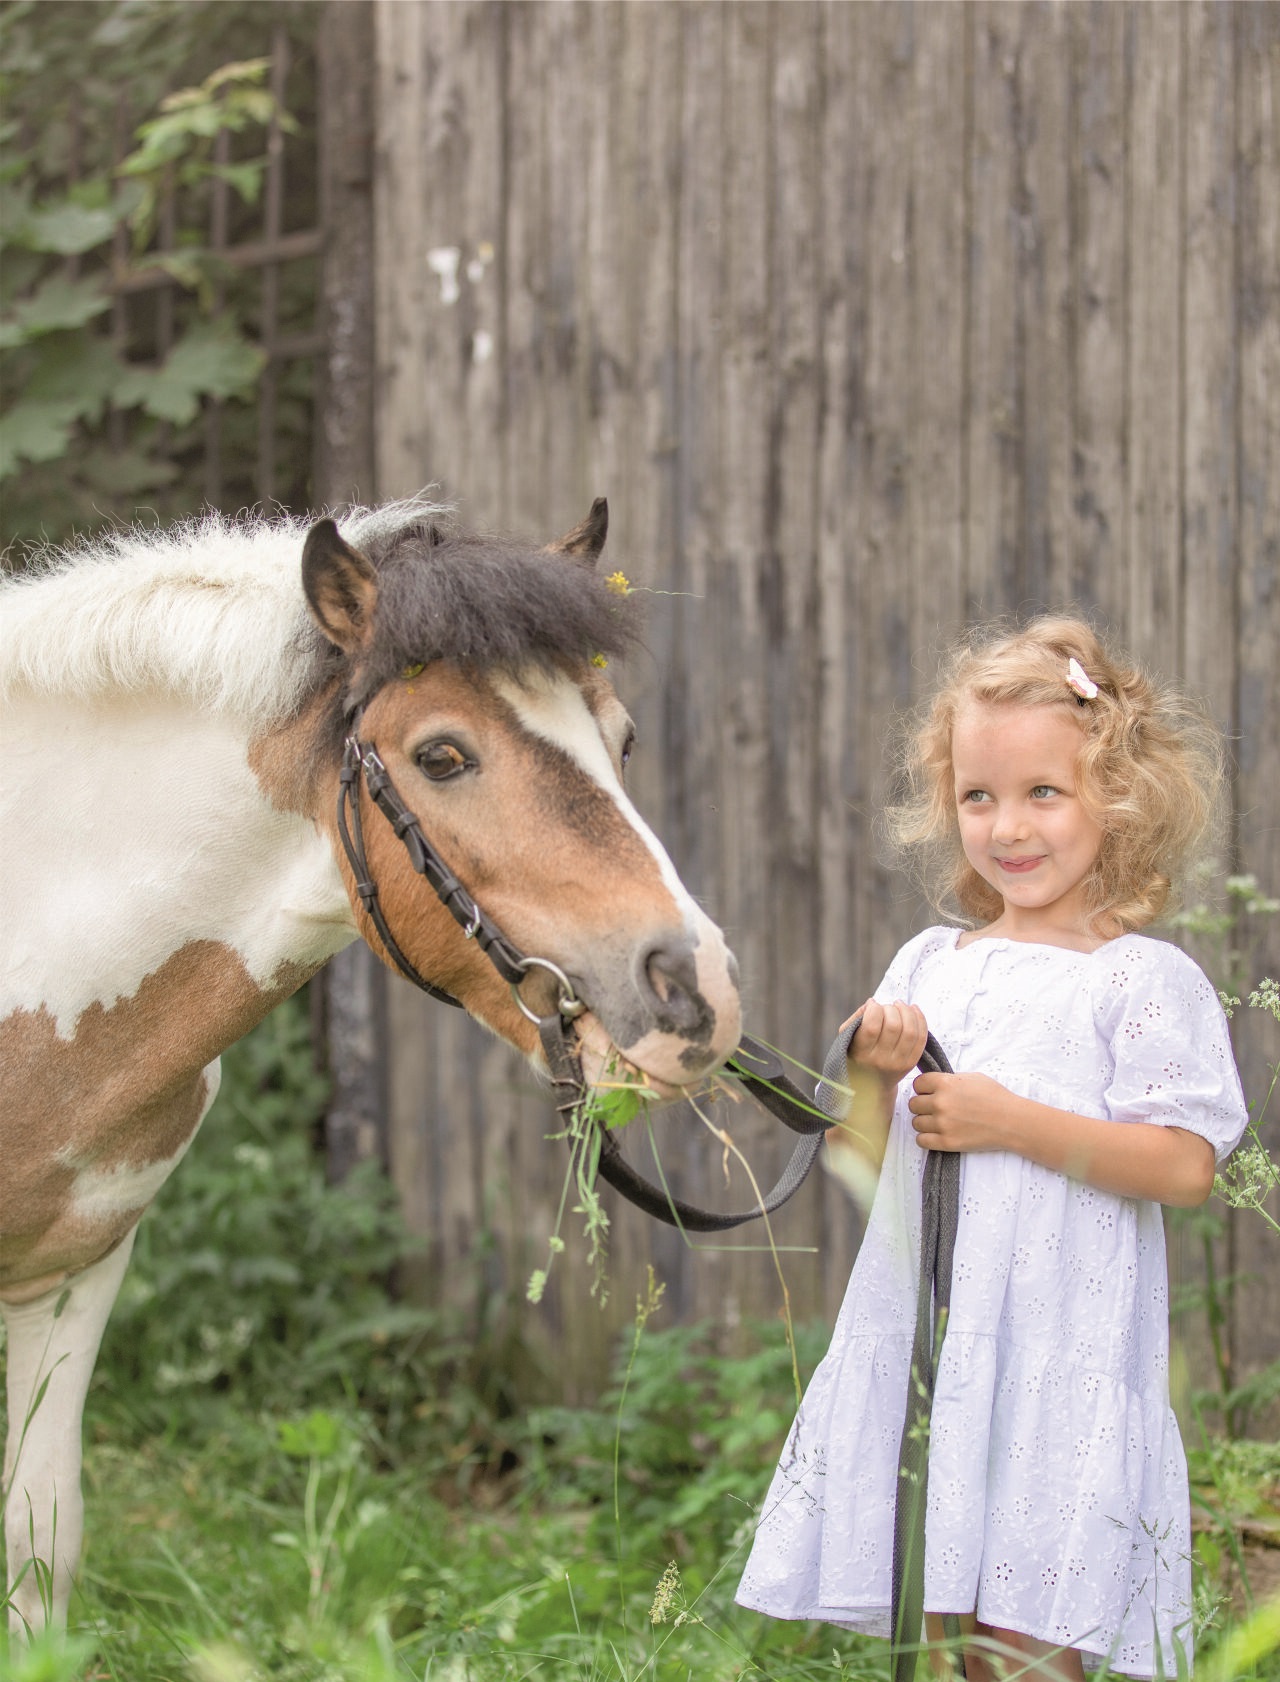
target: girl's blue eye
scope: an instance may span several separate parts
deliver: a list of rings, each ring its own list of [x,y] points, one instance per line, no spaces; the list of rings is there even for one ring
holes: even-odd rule
[[[1052,785],[1037,785],[1031,790],[1033,798],[1038,799],[1050,798],[1058,792]]]
[[[985,802],[989,797],[986,791],[979,789],[975,789],[967,792],[963,797],[962,803],[971,803],[975,804]]]

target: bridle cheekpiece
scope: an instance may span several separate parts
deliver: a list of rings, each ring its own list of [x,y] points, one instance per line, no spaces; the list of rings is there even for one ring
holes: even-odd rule
[[[362,777],[372,799],[406,849],[415,872],[423,876],[468,939],[475,940],[510,987],[516,1003],[527,1018],[539,1026],[544,1021],[526,1002],[518,989],[531,969],[544,969],[559,984],[555,1015],[566,1024],[586,1009],[563,970],[551,960],[522,953],[482,909],[422,832],[419,820],[399,794],[376,748],[358,737],[359,713],[350,721],[339,778],[337,829],[354,878],[356,891],[388,955],[403,975],[433,998],[460,1007],[460,1000],[422,976],[400,947],[389,927],[365,848],[360,806],[360,784]]]

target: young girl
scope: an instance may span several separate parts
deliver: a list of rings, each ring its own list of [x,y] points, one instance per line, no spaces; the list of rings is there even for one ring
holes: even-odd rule
[[[1166,1269],[1160,1204],[1200,1205],[1248,1119],[1216,991],[1179,948],[1136,933],[1169,908],[1172,883],[1207,828],[1222,772],[1219,738],[1201,714],[1105,648],[1083,622],[1046,617],[1017,632],[972,642],[954,658],[909,747],[909,798],[891,814],[895,839],[931,860],[935,901],[957,903],[964,926],[928,928],[898,952],[853,1038],[850,1081],[878,1080],[893,1117],[878,1193],[829,1352],[810,1384],[767,1498],[738,1600],[776,1617],[820,1619],[887,1636],[896,1473],[915,1314],[924,1151],[964,1152],[951,1301],[931,1418],[925,1558],[926,1629],[953,1613],[981,1640],[965,1653],[969,1682],[999,1674],[992,1641],[1039,1663],[1036,1674],[1078,1680],[1103,1658],[1121,1675],[1177,1674],[1175,1640],[1191,1652],[1189,1499],[1184,1454],[1169,1401]],[[958,1072],[913,1077],[928,1028]]]

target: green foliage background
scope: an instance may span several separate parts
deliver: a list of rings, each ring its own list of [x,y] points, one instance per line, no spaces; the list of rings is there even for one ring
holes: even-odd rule
[[[167,522],[196,509],[210,489],[211,442],[219,463],[218,501],[228,509],[256,502],[257,421],[251,404],[263,369],[260,274],[234,268],[209,248],[214,184],[226,184],[229,242],[261,237],[266,128],[275,108],[265,82],[273,28],[287,23],[293,65],[283,114],[288,141],[287,229],[315,224],[314,79],[308,59],[318,11],[315,6],[198,0],[6,0],[0,12],[0,548],[15,550],[140,517]],[[277,414],[278,496],[286,502],[308,500],[313,369],[303,357],[283,364]],[[315,320],[316,274],[312,259],[281,268],[280,333],[307,332]],[[135,289],[147,271],[169,276],[175,285]]]

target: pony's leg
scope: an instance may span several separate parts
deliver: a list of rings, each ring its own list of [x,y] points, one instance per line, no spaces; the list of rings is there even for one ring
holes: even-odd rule
[[[133,1246],[136,1227],[108,1254],[58,1287],[25,1304],[2,1305],[8,1340],[7,1367],[8,1432],[4,1469],[4,1520],[11,1633],[20,1637],[50,1624],[64,1628],[83,1535],[83,1502],[81,1490],[82,1418],[86,1394],[105,1326],[120,1287]]]

